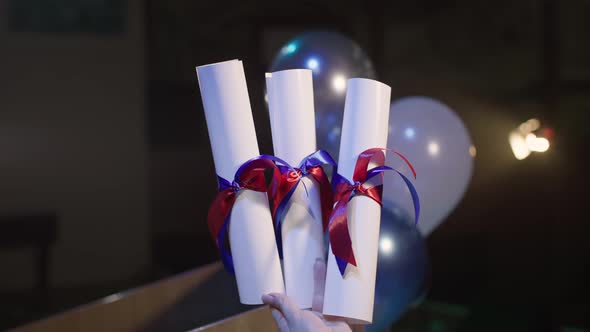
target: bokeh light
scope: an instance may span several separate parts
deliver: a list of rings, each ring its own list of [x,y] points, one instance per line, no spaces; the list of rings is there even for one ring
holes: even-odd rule
[[[429,155],[433,156],[437,156],[439,154],[440,148],[440,147],[438,143],[434,141],[430,141],[432,142],[429,142],[427,148]]]
[[[306,67],[312,70],[314,73],[318,71],[319,69],[319,61],[317,58],[313,57],[312,57],[308,59],[306,63]]]
[[[334,91],[340,94],[343,94],[346,90],[346,78],[344,75],[337,73],[339,74],[335,74],[332,80],[332,87]]]
[[[508,138],[510,146],[514,155],[517,160],[522,160],[528,157],[532,152],[536,152],[540,153],[545,152],[550,148],[550,140],[554,135],[553,129],[549,128],[545,128],[541,129],[541,123],[537,118],[532,118],[520,124],[515,130],[511,131]],[[533,132],[536,132],[546,136],[546,137],[539,136]]]
[[[395,249],[394,243],[392,239],[393,238],[391,238],[387,236],[382,236],[379,242],[379,246],[381,254],[386,255],[391,255]]]
[[[297,51],[297,43],[295,42],[290,42],[281,49],[281,54],[284,55],[289,55]]]

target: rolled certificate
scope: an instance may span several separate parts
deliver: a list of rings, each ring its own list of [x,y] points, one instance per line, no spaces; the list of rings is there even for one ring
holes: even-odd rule
[[[231,182],[240,165],[252,158],[259,155],[259,151],[242,62],[237,60],[223,62],[202,66],[196,68],[217,175]],[[245,304],[261,304],[261,295],[272,292],[284,293],[284,284],[274,233],[271,214],[266,193],[247,190],[240,190],[232,210],[229,231],[229,239],[240,301]]]
[[[283,267],[287,294],[302,308],[311,308],[314,283],[313,276],[313,265],[317,258],[323,259],[324,255],[322,212],[320,201],[320,185],[309,176],[305,176],[297,186],[286,206],[286,211],[282,220]],[[304,158],[316,151],[316,144],[312,76],[311,70],[301,69],[293,69],[266,74],[267,91],[274,151],[275,155],[296,168]]]
[[[345,275],[341,275],[335,258],[330,247],[328,261],[323,311],[325,315],[341,317],[354,324],[368,324],[372,322],[378,247],[381,207],[378,203],[366,196],[359,195],[352,198],[347,207],[348,222],[356,266],[348,264]],[[384,147],[387,142],[390,96],[391,88],[380,82],[367,79],[356,78],[348,80],[338,166],[338,173],[352,182],[354,168],[359,154],[369,148]]]

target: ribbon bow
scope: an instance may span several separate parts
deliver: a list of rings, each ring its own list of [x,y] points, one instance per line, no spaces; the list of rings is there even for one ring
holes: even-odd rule
[[[390,167],[384,165],[385,157],[382,151],[389,151],[399,156],[409,167],[416,179],[416,173],[413,167],[407,159],[401,153],[389,149],[379,148],[372,148],[362,152],[358,158],[354,170],[352,183],[338,173],[334,175],[335,198],[334,199],[336,203],[329,221],[329,237],[332,250],[337,262],[341,275],[344,275],[346,268],[348,264],[356,265],[347,219],[347,206],[351,198],[357,195],[361,195],[369,197],[380,205],[382,204],[382,196],[383,184],[374,184],[376,175],[381,175],[381,181],[383,172],[391,170],[399,174],[406,184],[411,194],[414,206],[415,222],[417,223],[419,216],[420,207],[418,195],[410,180],[399,171]],[[369,169],[369,162],[374,161],[378,166]]]
[[[320,198],[323,230],[326,231],[333,204],[333,198],[332,189],[328,177],[321,166],[326,165],[331,165],[336,167],[336,163],[327,151],[319,150],[304,158],[298,166],[294,168],[289,166],[277,165],[274,171],[270,194],[272,198],[272,203],[271,207],[275,228],[275,234],[280,258],[283,258],[282,245],[282,222],[287,211],[287,207],[291,197],[303,177],[309,175],[319,183],[320,189]]]
[[[223,264],[228,272],[234,273],[233,260],[230,252],[225,242],[228,232],[231,211],[236,200],[239,191],[245,189],[261,192],[267,192],[267,188],[264,176],[264,171],[271,168],[276,168],[275,162],[285,164],[281,159],[267,155],[262,155],[251,159],[242,164],[236,172],[233,181],[231,182],[218,175],[218,192],[208,211],[208,224],[210,232],[219,250]]]

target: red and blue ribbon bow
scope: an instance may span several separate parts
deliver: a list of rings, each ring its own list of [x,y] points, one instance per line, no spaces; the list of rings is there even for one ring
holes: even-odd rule
[[[270,194],[272,198],[271,209],[275,227],[275,234],[280,258],[283,258],[282,245],[282,222],[287,211],[287,207],[291,197],[303,177],[309,175],[318,182],[320,191],[320,198],[323,230],[326,231],[333,205],[333,195],[331,185],[328,177],[324,171],[322,166],[329,165],[336,167],[336,163],[327,151],[319,150],[304,158],[298,166],[294,168],[287,165],[277,165],[274,171]]]
[[[383,184],[372,185],[375,180],[382,180],[374,177],[380,175],[382,179],[383,172],[391,170],[399,174],[406,184],[411,194],[414,207],[415,221],[417,224],[419,217],[420,207],[418,195],[414,187],[408,178],[399,171],[390,167],[384,165],[385,158],[382,151],[389,151],[399,156],[409,167],[416,179],[416,173],[413,167],[407,159],[400,152],[382,148],[372,148],[362,152],[359,156],[354,169],[353,178],[353,183],[349,182],[346,178],[337,173],[333,176],[333,185],[335,189],[334,201],[336,202],[329,223],[329,234],[330,244],[338,265],[341,275],[344,275],[347,265],[351,264],[356,267],[356,262],[352,246],[347,217],[347,207],[351,198],[358,195],[363,195],[369,197],[380,205],[382,204],[382,198]],[[378,165],[380,165],[369,169],[369,163],[372,161]]]
[[[230,221],[231,211],[236,200],[238,192],[245,189],[261,192],[267,192],[267,187],[264,176],[264,171],[277,167],[275,163],[280,164],[287,164],[283,160],[269,155],[261,155],[247,161],[239,167],[235,174],[233,181],[231,182],[218,175],[218,192],[209,209],[208,216],[208,224],[210,232],[219,250],[222,261],[227,271],[234,274],[233,260],[229,249],[225,241],[228,235],[228,230]]]

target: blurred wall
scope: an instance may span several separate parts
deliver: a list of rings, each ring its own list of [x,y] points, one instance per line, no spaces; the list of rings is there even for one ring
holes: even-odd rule
[[[140,1],[131,0],[126,11],[125,28],[118,34],[12,32],[7,25],[0,23],[0,214],[26,212],[34,210],[55,210],[59,218],[58,240],[52,253],[51,284],[58,287],[131,278],[147,266],[149,260],[146,170],[146,147],[144,131],[144,38],[143,9]],[[31,250],[4,251],[0,252],[0,288],[30,287],[33,279]]]

